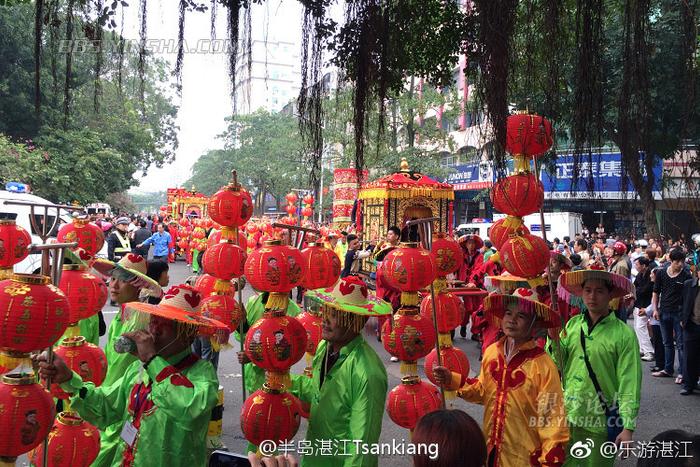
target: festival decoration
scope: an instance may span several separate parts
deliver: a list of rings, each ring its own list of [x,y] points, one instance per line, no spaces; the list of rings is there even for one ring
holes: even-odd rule
[[[401,304],[407,306],[417,306],[419,302],[418,291],[429,285],[436,278],[436,267],[435,256],[429,251],[418,247],[418,243],[401,243],[399,247],[389,252],[382,263],[383,274],[389,286],[402,291]]]
[[[321,288],[327,288],[333,286],[337,281],[340,276],[341,270],[340,258],[332,250],[325,248],[322,244],[310,243],[308,247],[301,252],[306,273],[303,278],[301,284],[306,289],[311,290]]]
[[[226,325],[232,333],[237,330],[241,320],[245,317],[243,309],[233,296],[216,292],[212,292],[201,301],[200,308],[202,315],[208,318],[216,320]]]
[[[73,250],[81,249],[87,253],[90,257],[94,256],[102,247],[105,241],[104,233],[96,224],[90,223],[88,218],[85,217],[81,218],[77,217],[72,219],[72,223],[64,224],[59,230],[57,237],[57,242],[64,242],[69,243],[76,242],[79,244]]]
[[[439,232],[434,235],[432,246],[432,251],[435,256],[436,273],[438,277],[444,277],[457,271],[461,266],[463,262],[463,255],[462,250],[458,243],[452,239],[445,233]]]
[[[75,264],[63,265],[63,272],[59,283],[59,287],[63,292],[69,304],[69,320],[70,326],[76,325],[80,320],[88,318],[95,315],[105,305],[108,295],[108,291],[105,282],[87,271],[87,266]]]
[[[388,320],[383,324],[381,337],[384,347],[391,355],[397,357],[401,362],[400,370],[402,375],[417,375],[417,360],[426,356],[435,345],[436,335],[432,321],[420,315],[418,307],[402,307],[392,316],[393,324]]]
[[[20,226],[16,225],[15,220],[6,220],[0,220],[0,280],[9,278],[13,272],[13,266],[20,262],[28,256],[31,242],[31,236],[25,229]]]
[[[300,420],[300,404],[297,398],[286,392],[274,389],[265,384],[262,388],[251,395],[243,404],[240,418],[241,428],[247,440],[257,446],[267,440],[277,443],[285,442],[293,438],[299,428]]]
[[[523,217],[527,215],[538,211],[544,201],[544,186],[532,173],[524,172],[507,177],[496,182],[491,192],[491,200],[495,209],[499,211],[512,216]]]
[[[541,276],[550,261],[549,248],[542,238],[529,234],[512,237],[504,244],[500,253],[501,258],[504,268],[513,275],[523,277],[527,279],[531,287],[542,285],[546,282]]]
[[[107,361],[104,351],[99,347],[86,341],[84,337],[80,336],[66,338],[55,350],[55,354],[61,358],[71,370],[80,375],[83,381],[88,381],[100,386],[106,376],[107,368]],[[62,390],[59,385],[55,384],[51,386],[51,396],[61,399],[68,399],[69,395]]]
[[[498,220],[490,227],[488,234],[490,239],[497,250],[502,249],[504,243],[513,236],[518,235],[522,236],[530,233],[527,227],[523,223],[522,217],[509,216]]]
[[[306,357],[306,367],[304,371],[305,375],[311,377],[312,365],[312,360],[321,339],[321,329],[322,319],[320,313],[315,313],[309,310],[303,312],[296,317],[297,321],[303,326],[306,331],[307,336]]]
[[[508,116],[506,126],[506,142],[505,147],[506,151],[516,157],[536,158],[547,152],[553,146],[553,132],[551,123],[545,118],[534,114],[528,114],[526,112]]]
[[[54,417],[54,405],[50,394],[38,383],[33,375],[8,374],[3,376],[0,382],[0,409],[0,427],[2,427],[2,436],[0,436],[0,457],[12,462],[17,457],[32,450],[42,442],[48,434]]]
[[[235,244],[233,241],[227,240],[213,245],[205,251],[202,261],[202,265],[204,272],[213,276],[221,280],[229,281],[234,278],[242,276],[245,263],[247,256],[246,251],[241,247]]]
[[[454,347],[451,345],[440,347],[440,354],[442,366],[446,367],[453,373],[459,374],[461,378],[459,384],[460,389],[464,385],[469,375],[470,367],[469,360],[462,350]],[[437,364],[437,349],[434,348],[431,353],[426,356],[424,364],[424,373],[433,384],[438,385],[434,377],[433,369]],[[454,399],[456,395],[456,391],[445,391],[445,399]]]
[[[436,387],[422,381],[420,377],[416,376],[407,376],[402,378],[401,384],[392,389],[388,394],[386,410],[394,423],[406,429],[413,430],[421,417],[426,414],[439,409],[441,405],[441,399],[439,391]]]
[[[443,336],[447,335],[448,340],[451,331],[461,324],[463,319],[463,312],[461,299],[455,295],[445,290],[435,293],[438,337],[441,341],[441,344],[446,343]],[[423,299],[421,303],[420,310],[421,315],[432,323],[432,297],[428,293]]]
[[[253,213],[253,203],[249,192],[234,181],[221,189],[211,196],[207,204],[208,213],[210,218],[214,221],[226,227],[239,227],[245,224],[249,220]]]
[[[350,224],[355,220],[351,218],[352,210],[358,198],[358,189],[359,183],[357,170],[353,168],[338,168],[334,170],[332,215],[334,227],[344,227]],[[361,179],[366,181],[368,174],[366,170],[361,173]]]
[[[58,414],[48,435],[48,446],[47,467],[90,467],[99,454],[100,448],[100,434],[99,430],[79,417],[77,413],[66,411]],[[44,446],[41,444],[29,454],[29,458],[33,465],[41,465],[44,453]]]
[[[284,245],[278,240],[265,241],[264,246],[252,252],[248,257],[245,264],[245,275],[251,285],[258,290],[285,294],[300,285],[304,276],[303,259],[300,251],[290,246]],[[280,309],[286,309],[286,301],[285,307]]]

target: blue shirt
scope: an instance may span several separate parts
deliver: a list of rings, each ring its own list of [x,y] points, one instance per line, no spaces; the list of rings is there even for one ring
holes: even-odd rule
[[[167,256],[170,250],[169,245],[171,240],[171,236],[168,232],[164,232],[161,234],[157,232],[149,238],[143,242],[142,246],[154,245],[154,256]]]

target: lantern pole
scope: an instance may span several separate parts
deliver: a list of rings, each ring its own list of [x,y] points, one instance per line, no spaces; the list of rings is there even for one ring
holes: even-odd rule
[[[430,218],[424,218],[406,222],[404,226],[409,227],[413,225],[418,225],[421,239],[421,242],[426,250],[432,251],[432,223],[441,219],[437,217]],[[438,337],[437,311],[434,285],[434,281],[431,281],[430,288],[432,311],[432,319],[436,337],[435,346],[437,357],[437,362],[438,366],[442,366],[442,359],[440,349],[440,345]],[[445,389],[440,385],[441,399],[441,408],[445,409]]]

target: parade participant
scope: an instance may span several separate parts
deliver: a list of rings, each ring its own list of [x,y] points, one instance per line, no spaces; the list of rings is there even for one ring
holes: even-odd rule
[[[107,237],[106,242],[108,246],[108,250],[107,252],[109,261],[118,262],[126,255],[130,253],[132,249],[127,229],[130,222],[128,217],[119,217],[116,222],[116,229]]]
[[[171,220],[169,222],[169,227],[168,232],[171,236],[171,240],[169,244],[169,248],[168,261],[170,263],[175,263],[175,252],[176,252],[175,248],[178,241],[179,234],[177,221]]]
[[[206,464],[206,436],[211,413],[217,402],[218,379],[211,365],[200,360],[191,353],[190,346],[197,333],[227,332],[224,324],[202,317],[198,310],[200,295],[187,285],[170,288],[158,306],[139,303],[129,305],[134,323],[134,331],[124,334],[136,344],[134,353],[138,360],[133,362],[115,382],[96,387],[91,382],[84,382],[78,374],[71,371],[57,355],[51,365],[44,356],[39,359],[40,376],[52,378],[65,391],[72,394],[71,406],[83,419],[101,429],[116,425],[121,425],[121,436],[109,439],[102,437],[100,453],[92,466],[200,466]]]
[[[571,318],[557,339],[556,333],[549,333],[553,340],[548,341],[548,350],[561,369],[567,413],[571,436],[571,445],[593,441],[591,455],[583,459],[569,459],[568,465],[597,467],[614,465],[614,458],[607,458],[601,454],[600,448],[607,440],[618,444],[630,442],[635,429],[640,400],[641,378],[641,362],[638,355],[638,344],[634,331],[614,316],[609,307],[611,299],[629,294],[631,290],[631,284],[628,278],[601,270],[582,270],[563,274],[560,280],[561,286],[574,295],[582,297],[587,310]]]
[[[400,303],[401,291],[390,286],[385,279],[381,265],[388,253],[398,247],[401,233],[400,228],[393,226],[388,229],[386,236],[386,240],[375,250],[374,258],[376,266],[376,291],[377,297],[390,303],[394,312],[400,307]],[[380,339],[382,327],[387,318],[378,318],[377,326],[376,330],[377,338]],[[397,362],[398,358],[392,356],[390,361]]]
[[[175,248],[171,246],[172,238],[168,232],[166,232],[164,224],[160,223],[157,226],[157,231],[150,237],[142,243],[137,245],[137,249],[151,245],[154,245],[153,260],[162,261],[167,261],[168,254],[173,253]]]
[[[165,290],[169,284],[170,277],[169,276],[169,264],[163,261],[153,261],[148,262],[146,275],[150,278],[157,282],[161,289]],[[139,301],[152,304],[159,304],[162,297],[162,290],[154,290],[146,288],[141,291],[139,298]]]
[[[533,334],[539,329],[553,329],[558,327],[558,319],[547,305],[534,300],[535,294],[531,289],[519,288],[512,295],[494,294],[484,299],[484,308],[487,319],[501,327],[504,337],[489,347],[484,354],[478,378],[471,378],[460,388],[461,375],[451,373],[449,368],[438,366],[433,369],[438,383],[447,389],[458,390],[458,396],[470,402],[485,405],[483,431],[487,438],[488,466],[514,467],[528,465],[563,465],[569,434],[566,424],[561,383],[556,366],[547,353],[534,343]]]
[[[480,269],[483,262],[483,256],[480,251],[483,246],[483,240],[477,235],[463,235],[458,240],[463,252],[464,257],[464,261],[457,273],[458,280],[467,283],[467,287],[475,287],[475,284],[470,282],[472,276],[474,272]],[[471,314],[479,308],[481,300],[477,298],[468,297],[464,296],[463,299],[465,307],[465,313],[462,324],[460,328],[460,336],[466,339],[466,327],[470,319]]]
[[[348,233],[341,230],[339,240],[336,246],[334,251],[339,257],[341,261],[341,268],[344,268],[345,262],[345,256],[347,252],[348,246],[347,239]]]
[[[351,274],[355,274],[360,270],[361,264],[361,260],[366,259],[370,257],[375,246],[372,242],[366,249],[362,250],[360,249],[361,243],[357,236],[351,233],[347,238],[348,249],[345,255],[344,266],[341,273],[341,277],[345,277]]]
[[[361,334],[368,318],[372,316],[390,315],[391,311],[390,305],[370,294],[365,283],[357,275],[341,278],[332,291],[316,290],[308,292],[307,296],[321,303],[323,316],[322,339],[313,358],[313,378],[296,375],[292,377],[292,392],[304,402],[310,403],[310,414],[306,440],[313,446],[319,446],[323,440],[355,440],[369,444],[378,442],[382,424],[387,387],[387,374],[383,363]],[[343,456],[322,456],[317,449],[302,458],[302,465],[307,467],[326,466],[378,466],[377,454],[364,454],[356,452],[356,443],[345,443]]]
[[[488,321],[483,317],[483,301],[476,312],[472,313],[471,319],[472,325],[470,330],[472,335],[472,339],[481,341],[482,355],[487,347],[497,340],[499,330],[499,326],[490,326]],[[484,261],[477,271],[475,271],[470,280],[477,288],[486,289],[486,277],[499,276],[502,272],[502,267],[499,254],[495,254],[490,256],[488,260]]]

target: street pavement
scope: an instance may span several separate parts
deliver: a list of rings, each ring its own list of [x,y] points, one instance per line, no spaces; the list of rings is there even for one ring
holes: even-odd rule
[[[679,395],[680,386],[674,384],[673,378],[652,378],[648,369],[651,365],[643,361],[642,397],[637,430],[634,435],[635,441],[649,441],[657,434],[668,429],[680,429],[696,433],[700,432],[700,395],[684,396]],[[244,453],[247,445],[240,428],[240,410],[243,402],[242,391],[241,368],[237,361],[236,351],[240,350],[236,342],[236,348],[223,352],[220,357],[218,373],[220,382],[224,389],[223,442],[230,451]],[[364,336],[385,363],[387,369],[389,390],[400,383],[399,363],[390,362],[388,354],[374,335],[374,323],[371,319],[364,331]],[[393,423],[386,412],[383,418],[380,443],[404,442],[408,443],[410,438],[408,431]],[[463,339],[457,336],[454,345],[465,352],[471,364],[471,377],[479,373],[479,346],[475,341]],[[170,266],[170,285],[183,283],[192,272],[184,262],[180,261]],[[457,398],[452,404],[453,408],[464,410],[481,424],[483,420],[483,407]],[[410,457],[397,455],[382,455],[378,465],[390,467],[411,465]],[[108,324],[117,312],[116,308],[106,305],[103,311]],[[295,441],[304,440],[307,424],[303,418]],[[305,360],[303,359],[292,368],[292,373],[299,374],[303,371]],[[630,458],[624,461],[618,461],[619,465],[630,466],[636,464],[636,459]],[[254,293],[248,285],[243,291],[244,301]],[[104,347],[104,336],[100,342]],[[17,465],[27,465],[20,461]],[[422,365],[418,366],[422,374]]]

